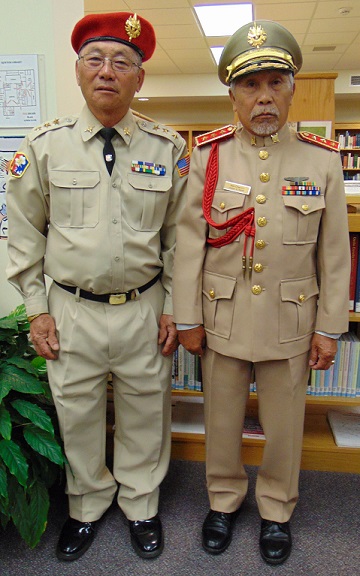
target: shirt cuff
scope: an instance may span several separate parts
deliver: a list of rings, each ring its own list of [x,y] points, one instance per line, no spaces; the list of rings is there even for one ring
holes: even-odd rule
[[[338,339],[341,335],[341,333],[339,334],[332,334],[324,332],[317,330],[316,329],[315,333],[334,339]]]
[[[194,324],[196,325],[188,324],[176,324],[177,330],[181,331],[182,330],[187,330],[195,328],[201,325],[199,324]]]

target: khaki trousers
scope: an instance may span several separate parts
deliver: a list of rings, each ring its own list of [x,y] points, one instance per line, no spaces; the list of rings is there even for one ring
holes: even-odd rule
[[[206,475],[210,506],[215,511],[232,512],[239,508],[245,498],[248,488],[248,481],[241,457],[242,433],[250,382],[254,369],[257,388],[259,416],[266,438],[262,462],[258,472],[256,484],[256,497],[259,513],[262,518],[279,522],[288,521],[298,500],[298,483],[301,458],[306,392],[309,373],[308,360],[308,353],[286,360],[253,363],[221,355],[207,348],[202,360],[205,418],[206,446]]]
[[[170,457],[171,439],[171,357],[164,358],[158,345],[158,322],[163,308],[164,292],[159,281],[136,300],[117,306],[80,299],[52,283],[49,295],[50,312],[55,319],[60,343],[60,352],[57,360],[48,362],[48,375],[56,407],[61,432],[69,465],[66,470],[70,517],[82,521],[94,521],[100,518],[112,502],[119,483],[118,504],[129,520],[149,519],[158,512],[159,486],[167,471]],[[106,423],[107,379],[110,371],[113,375],[115,414],[114,462],[112,474],[106,465]]]

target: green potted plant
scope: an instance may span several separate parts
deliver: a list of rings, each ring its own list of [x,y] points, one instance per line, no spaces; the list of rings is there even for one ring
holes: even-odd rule
[[[56,482],[61,480],[65,459],[58,430],[55,410],[47,378],[45,360],[37,355],[29,340],[29,326],[24,305],[20,305],[11,314],[0,319],[0,522],[3,530],[11,520],[24,540],[32,549],[36,546],[46,528],[50,500],[48,491]]]

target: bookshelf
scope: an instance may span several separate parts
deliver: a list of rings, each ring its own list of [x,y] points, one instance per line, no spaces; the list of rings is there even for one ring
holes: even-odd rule
[[[341,147],[340,150],[342,160],[344,176],[344,180],[359,180],[360,184],[360,123],[346,123],[342,124],[335,124],[335,139],[339,142]]]
[[[301,468],[308,470],[360,473],[360,449],[339,447],[335,443],[326,416],[328,410],[332,408],[343,408],[360,405],[360,398],[332,397],[333,396],[317,397],[308,395],[306,401],[306,409]],[[201,461],[205,461],[205,438],[204,433],[172,432],[172,458]],[[260,465],[261,462],[264,440],[243,438],[243,453],[244,463],[250,465]],[[347,197],[347,204],[355,207],[356,211],[348,214],[349,231],[360,232],[360,197]],[[255,393],[250,393],[247,409],[247,416],[257,416],[257,398]],[[200,392],[173,390],[174,403],[178,397],[202,396]],[[360,322],[360,313],[350,312],[349,317],[349,322]]]

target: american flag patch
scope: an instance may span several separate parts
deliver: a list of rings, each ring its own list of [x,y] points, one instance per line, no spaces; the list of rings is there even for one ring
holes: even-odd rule
[[[189,173],[190,161],[190,156],[188,152],[187,155],[180,159],[177,163],[177,167],[180,177],[182,177],[188,174]]]

